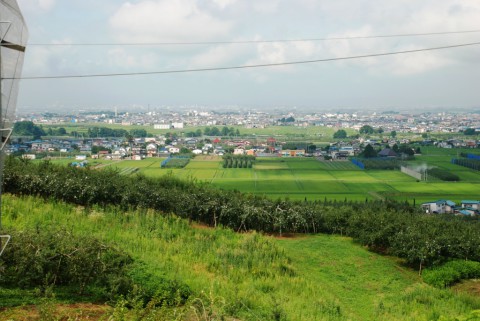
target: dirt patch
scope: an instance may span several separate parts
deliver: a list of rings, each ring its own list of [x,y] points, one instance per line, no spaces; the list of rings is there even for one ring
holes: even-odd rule
[[[191,227],[195,229],[205,229],[210,230],[215,228],[202,223],[194,222],[192,220],[191,225]]]
[[[55,320],[66,321],[66,320],[85,321],[95,321],[104,320],[106,315],[111,309],[111,307],[106,305],[99,305],[87,303],[79,303],[75,304],[57,304],[52,307],[44,307],[46,313],[55,315]],[[0,310],[0,320],[25,321],[36,321],[40,320],[40,307],[32,305],[30,306],[26,306],[11,308]]]
[[[480,297],[480,279],[474,279],[470,280],[466,280],[459,283],[453,286],[452,289],[456,292],[468,293],[468,294]]]
[[[286,233],[278,234],[280,233],[277,233],[273,234],[266,234],[276,239],[297,239],[306,238],[306,236],[305,234],[297,233]]]

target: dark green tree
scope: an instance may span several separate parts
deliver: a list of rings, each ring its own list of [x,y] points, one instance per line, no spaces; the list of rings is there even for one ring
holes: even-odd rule
[[[345,130],[341,129],[337,131],[333,134],[333,138],[340,139],[342,139],[347,138],[347,134]]]
[[[361,127],[359,131],[361,135],[362,134],[373,134],[375,131],[373,127],[369,125],[365,125]]]
[[[46,135],[46,133],[42,127],[40,126],[35,125],[32,121],[22,121],[14,123],[14,127],[13,130],[13,134],[19,136],[33,136],[34,139],[38,139]]]
[[[144,129],[133,129],[129,131],[130,135],[137,138],[142,137],[147,137],[147,131]]]
[[[308,153],[312,153],[315,152],[316,149],[316,145],[312,144],[311,144],[307,146],[307,151]]]
[[[474,135],[476,134],[476,130],[473,128],[469,128],[467,129],[463,132],[465,136],[466,135]]]
[[[377,151],[369,144],[368,143],[364,150],[361,154],[362,157],[367,158],[372,158],[377,157]]]

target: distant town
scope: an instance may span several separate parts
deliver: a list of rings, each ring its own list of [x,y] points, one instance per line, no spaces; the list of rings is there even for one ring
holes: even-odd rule
[[[74,152],[114,159],[129,157],[141,159],[147,157],[151,157],[182,153],[223,155],[227,153],[255,155],[260,157],[264,153],[282,156],[325,156],[337,159],[358,155],[366,144],[376,145],[387,144],[391,147],[395,144],[409,144],[412,139],[423,144],[433,144],[445,148],[463,147],[476,148],[480,147],[480,113],[428,112],[418,114],[392,111],[356,112],[323,112],[319,113],[247,111],[200,111],[192,109],[174,111],[120,112],[115,111],[81,112],[75,114],[45,113],[26,113],[17,115],[17,123],[29,122],[44,129],[32,140],[24,133],[14,132],[12,142],[8,149],[8,153],[24,153],[33,159],[37,153],[56,152],[60,155]],[[250,135],[242,134],[243,130],[277,128],[288,126],[300,128],[328,128],[334,132],[333,139],[322,139],[338,146],[326,150],[315,145],[313,139],[304,138],[303,144],[287,144],[287,138],[273,135],[259,139]],[[88,133],[68,132],[63,128],[83,125],[90,126]],[[113,126],[118,129],[109,132],[100,129]],[[162,132],[162,134],[151,134],[151,132]]]

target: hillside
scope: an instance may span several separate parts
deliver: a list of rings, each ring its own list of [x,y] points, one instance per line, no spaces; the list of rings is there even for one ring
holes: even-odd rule
[[[104,209],[93,207],[87,209],[56,201],[46,201],[33,197],[20,197],[5,195],[3,204],[5,228],[18,230],[37,229],[46,231],[64,228],[76,234],[98,238],[109,244],[113,244],[129,253],[137,263],[132,273],[140,283],[148,281],[147,274],[156,279],[175,281],[191,288],[191,295],[185,303],[168,307],[163,313],[170,316],[175,312],[179,320],[195,320],[197,315],[199,320],[213,320],[223,316],[246,320],[437,320],[442,316],[448,319],[468,314],[473,310],[480,309],[480,299],[433,288],[422,283],[417,274],[393,259],[372,253],[345,237],[320,235],[288,238],[276,238],[255,233],[235,233],[223,228],[211,229],[189,223],[172,215],[162,216],[151,210],[122,211],[115,207]],[[37,303],[42,302],[32,289],[4,289],[0,290],[0,302],[3,306]],[[54,288],[59,302],[89,301],[87,297],[78,297],[59,288]],[[0,319],[7,315],[12,318],[11,309],[0,313]],[[108,311],[119,314],[120,309],[117,302],[117,308]],[[14,314],[13,320],[22,320],[20,316]]]

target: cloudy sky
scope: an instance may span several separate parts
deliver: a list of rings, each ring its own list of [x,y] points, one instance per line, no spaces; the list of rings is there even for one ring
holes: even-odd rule
[[[264,64],[334,58],[480,42],[480,32],[442,35],[319,41],[271,42],[189,45],[155,45],[133,46],[120,44],[173,42],[262,41],[267,40],[329,38],[480,30],[480,0],[355,0],[129,0],[18,0],[29,28],[30,35],[23,76],[78,75],[145,72]],[[460,48],[390,56],[263,68],[138,76],[73,79],[22,80],[19,101],[19,110],[63,108],[67,109],[129,107],[198,105],[203,106],[295,107],[300,108],[420,108],[425,107],[480,108],[480,45]],[[83,43],[119,44],[104,46],[77,46]],[[66,44],[66,46],[42,46],[37,44]]]

